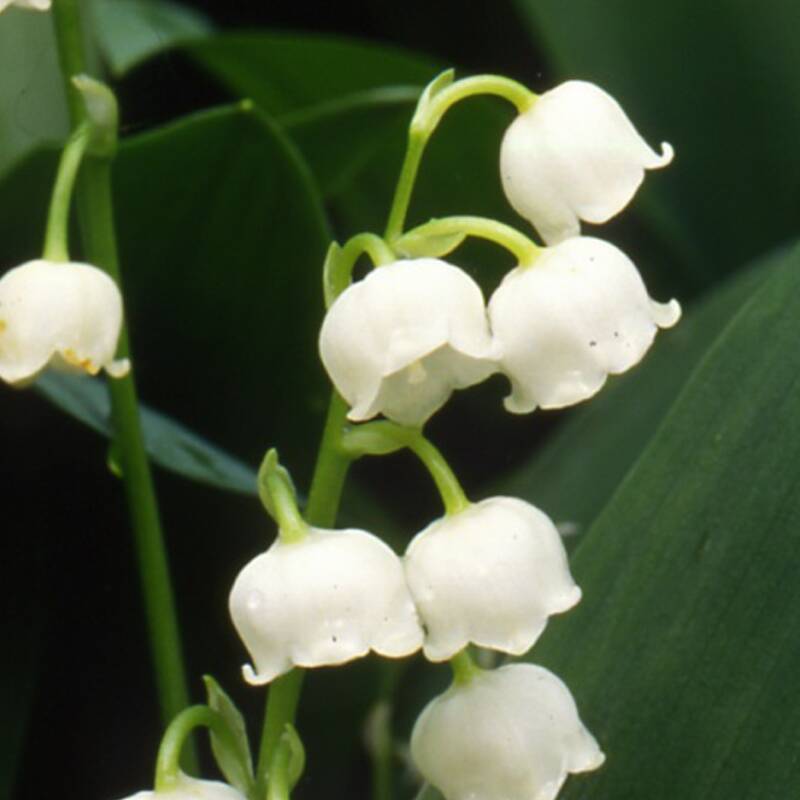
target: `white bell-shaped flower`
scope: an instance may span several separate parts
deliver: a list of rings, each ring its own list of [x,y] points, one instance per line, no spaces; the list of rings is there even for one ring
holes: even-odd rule
[[[321,358],[335,386],[351,407],[349,419],[361,422],[380,414],[404,425],[421,425],[444,404],[454,389],[464,388],[482,381],[496,370],[484,300],[480,288],[464,271],[439,259],[422,258],[399,261],[374,269],[362,280],[351,285],[333,303],[323,323],[320,335]]]
[[[570,691],[560,679],[544,668],[529,664],[512,664],[493,671],[481,672],[464,684],[456,684],[429,704],[416,722],[411,739],[411,753],[416,766],[427,781],[439,789],[447,800],[554,800],[568,774],[597,769],[604,761],[604,755],[580,719]]]
[[[493,497],[435,521],[412,540],[405,555],[406,579],[426,631],[424,653],[432,661],[447,660],[471,643],[517,655],[526,652],[544,631],[549,615],[568,610],[580,600],[581,592],[572,579],[561,537],[549,517],[532,505],[517,498]]]
[[[84,371],[94,375],[103,368],[115,378],[126,374],[130,367],[127,360],[114,360],[123,314],[122,298],[114,281],[100,269],[83,263],[59,263],[35,259],[11,270],[0,279],[0,379],[11,384],[24,384],[30,382],[48,365],[71,371]]]
[[[640,361],[652,343],[658,328],[669,328],[680,319],[681,308],[675,299],[663,305],[650,299],[636,267],[625,254],[609,243],[590,237],[577,237],[544,249],[533,264],[520,266],[508,273],[489,301],[489,314],[494,335],[502,349],[501,368],[511,380],[512,392],[505,400],[506,409],[514,413],[527,413],[537,408],[561,408],[592,397],[603,385],[608,375],[622,373]]]
[[[618,103],[598,86],[582,81],[569,81],[545,93],[537,99],[529,110],[519,115],[506,132],[501,146],[500,167],[503,186],[508,200],[518,213],[530,221],[549,245],[580,234],[580,220],[595,223],[606,222],[628,204],[643,180],[645,169],[663,168],[672,161],[673,151],[669,144],[663,142],[661,156],[653,151],[638,133]]]
[[[255,664],[255,670],[248,664],[243,669],[245,679],[252,684],[265,684],[295,666],[312,667],[340,664],[365,655],[371,650],[388,657],[402,657],[415,652],[422,644],[423,634],[414,605],[406,585],[400,560],[386,544],[368,532],[356,529],[326,530],[312,527],[300,541],[288,542],[277,539],[267,552],[256,557],[238,575],[230,595],[229,606],[234,624]]]
[[[0,0],[0,13],[8,8],[12,6],[16,6],[20,8],[41,11],[46,11],[50,9],[51,5],[51,0]]]
[[[158,792],[151,790],[142,791],[123,799],[126,800],[246,800],[245,796],[229,785],[220,782],[196,779],[184,774],[180,773],[175,783],[167,790]]]

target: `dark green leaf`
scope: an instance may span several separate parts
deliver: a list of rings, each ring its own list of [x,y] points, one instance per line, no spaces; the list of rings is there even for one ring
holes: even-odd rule
[[[229,730],[230,736],[227,740],[216,735],[212,729],[210,734],[212,750],[220,770],[229,782],[247,796],[255,782],[250,747],[244,717],[228,695],[212,676],[206,675],[203,678],[207,694],[208,705],[222,717]]]
[[[187,48],[192,56],[215,75],[238,97],[248,97],[274,115],[288,129],[308,160],[327,197],[345,189],[371,161],[379,156],[386,138],[406,126],[421,89],[438,71],[438,67],[426,59],[392,49],[345,39],[308,35],[290,36],[272,33],[221,35]]]
[[[707,285],[716,274],[727,272],[797,232],[796,180],[776,180],[776,176],[800,175],[800,109],[791,99],[800,93],[800,54],[795,37],[800,24],[800,5],[792,0],[771,1],[755,15],[751,4],[742,0],[706,4],[683,0],[655,4],[624,0],[610,4],[587,0],[515,0],[520,10],[529,19],[533,36],[545,46],[562,78],[582,78],[599,84],[617,98],[649,141],[656,144],[664,138],[676,147],[676,159],[667,171],[650,177],[636,207],[643,207],[669,240],[681,239],[696,279]]]
[[[256,494],[256,472],[246,465],[162,414],[145,407],[140,410],[146,451],[156,464],[185,477],[223,489],[251,494]],[[108,392],[103,380],[80,376],[65,375],[50,372],[40,376],[35,386],[54,404],[103,435],[110,437],[112,433]]]
[[[575,692],[583,717],[609,757],[601,771],[570,781],[564,798],[628,798],[722,800],[733,796],[757,800],[795,797],[800,791],[798,673],[800,642],[796,634],[800,611],[797,554],[800,548],[800,297],[800,250],[794,249],[725,328],[700,363],[647,450],[577,549],[571,566],[585,597],[575,611],[553,620],[532,658],[556,671]]]
[[[582,534],[600,512],[652,437],[694,368],[704,355],[719,332],[749,298],[763,279],[786,257],[782,251],[733,277],[710,295],[687,309],[683,318],[675,328],[660,334],[653,349],[633,371],[610,381],[595,398],[575,410],[545,445],[536,452],[526,464],[495,484],[503,493],[522,497],[540,506],[572,534]]]
[[[390,48],[330,37],[257,34],[219,36],[192,45],[188,51],[239,97],[249,97],[275,115],[305,156],[338,220],[341,240],[360,230],[383,230],[402,159],[407,131],[416,100],[424,85],[441,71],[441,63]],[[500,138],[513,113],[498,100],[474,100],[449,113],[429,148],[412,203],[411,222],[456,213],[480,214],[519,223],[501,193],[498,164]]]
[[[97,43],[102,55],[114,75],[122,75],[137,64],[153,55],[178,43],[203,38],[211,32],[211,23],[204,15],[186,6],[164,0],[93,0],[90,18],[93,23]]]

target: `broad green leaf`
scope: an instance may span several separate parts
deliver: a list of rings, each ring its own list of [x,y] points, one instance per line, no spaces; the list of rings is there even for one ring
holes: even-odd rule
[[[274,115],[290,132],[308,160],[326,196],[342,191],[354,181],[367,164],[379,156],[386,138],[406,126],[421,89],[438,71],[438,66],[428,60],[395,49],[340,38],[260,32],[243,34],[224,34],[190,45],[188,52],[223,83],[236,96],[249,98]]]
[[[212,676],[207,675],[203,677],[206,690],[208,705],[220,714],[229,730],[231,742],[236,746],[232,750],[225,741],[217,736],[212,729],[210,733],[212,749],[217,763],[229,783],[237,788],[244,794],[248,794],[254,783],[253,765],[244,717],[228,695]]]
[[[105,61],[114,75],[121,76],[142,61],[178,43],[202,38],[208,35],[212,28],[210,20],[199,12],[187,6],[165,0],[91,0],[91,17],[97,44]]]
[[[549,52],[561,78],[580,78],[597,83],[617,98],[650,142],[670,141],[676,149],[676,159],[669,169],[646,179],[645,196],[640,199],[666,237],[684,240],[697,254],[691,266],[706,284],[797,232],[797,196],[791,189],[800,174],[800,113],[793,99],[800,91],[800,57],[795,34],[800,26],[800,5],[792,0],[779,0],[763,5],[757,14],[746,0],[725,0],[719,3],[698,3],[691,0],[657,3],[621,0],[609,4],[586,0],[515,0],[537,42]]]
[[[757,800],[794,797],[800,793],[800,762],[797,757],[800,710],[796,692],[800,645],[796,632],[800,611],[797,556],[800,546],[800,382],[800,250],[794,249],[718,336],[681,393],[652,442],[576,550],[571,567],[585,595],[577,609],[553,620],[531,658],[558,673],[575,693],[583,717],[609,757],[601,771],[569,781],[564,799],[648,797],[654,800],[722,800],[734,796]]]
[[[264,31],[253,33],[237,33],[221,34],[187,46],[188,52],[237,94],[248,97],[273,115],[291,114],[308,117],[314,114],[322,115],[352,105],[372,105],[381,94],[371,96],[370,92],[381,92],[388,87],[411,87],[420,90],[435,74],[436,67],[430,60],[392,48],[345,38],[306,34],[292,35]]]
[[[223,489],[250,494],[256,494],[256,473],[248,466],[166,416],[143,406],[140,411],[146,450],[153,462],[164,468],[191,479]],[[111,438],[112,432],[109,397],[104,380],[49,372],[41,376],[35,386],[54,404],[103,435]]]
[[[59,141],[66,137],[68,130],[67,108],[57,58],[51,15],[10,8],[0,16],[0,175],[4,174],[15,162],[45,143]]]
[[[720,331],[761,283],[786,256],[782,251],[733,276],[700,301],[689,306],[676,328],[659,333],[655,345],[639,366],[622,376],[614,378],[591,400],[577,407],[546,443],[531,456],[528,462],[494,484],[494,488],[506,494],[523,497],[541,507],[556,520],[567,534],[581,535],[600,512],[652,437],[694,368],[707,351]]]

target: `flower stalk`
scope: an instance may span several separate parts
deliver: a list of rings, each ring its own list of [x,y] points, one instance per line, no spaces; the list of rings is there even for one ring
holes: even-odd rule
[[[530,109],[538,97],[520,83],[504,77],[495,75],[480,75],[453,82],[453,70],[448,70],[435,78],[422,93],[410,126],[407,147],[386,226],[384,238],[391,244],[402,235],[413,189],[426,146],[446,112],[456,103],[468,98],[480,95],[491,95],[498,96],[511,102],[521,114]]]

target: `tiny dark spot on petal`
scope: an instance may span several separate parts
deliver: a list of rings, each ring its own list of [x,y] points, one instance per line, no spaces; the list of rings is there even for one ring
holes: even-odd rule
[[[595,347],[597,344],[598,343],[594,340],[592,340],[589,342],[589,346],[591,347]]]
[[[336,643],[338,640],[337,636],[335,635],[334,634],[331,638],[334,643]]]

